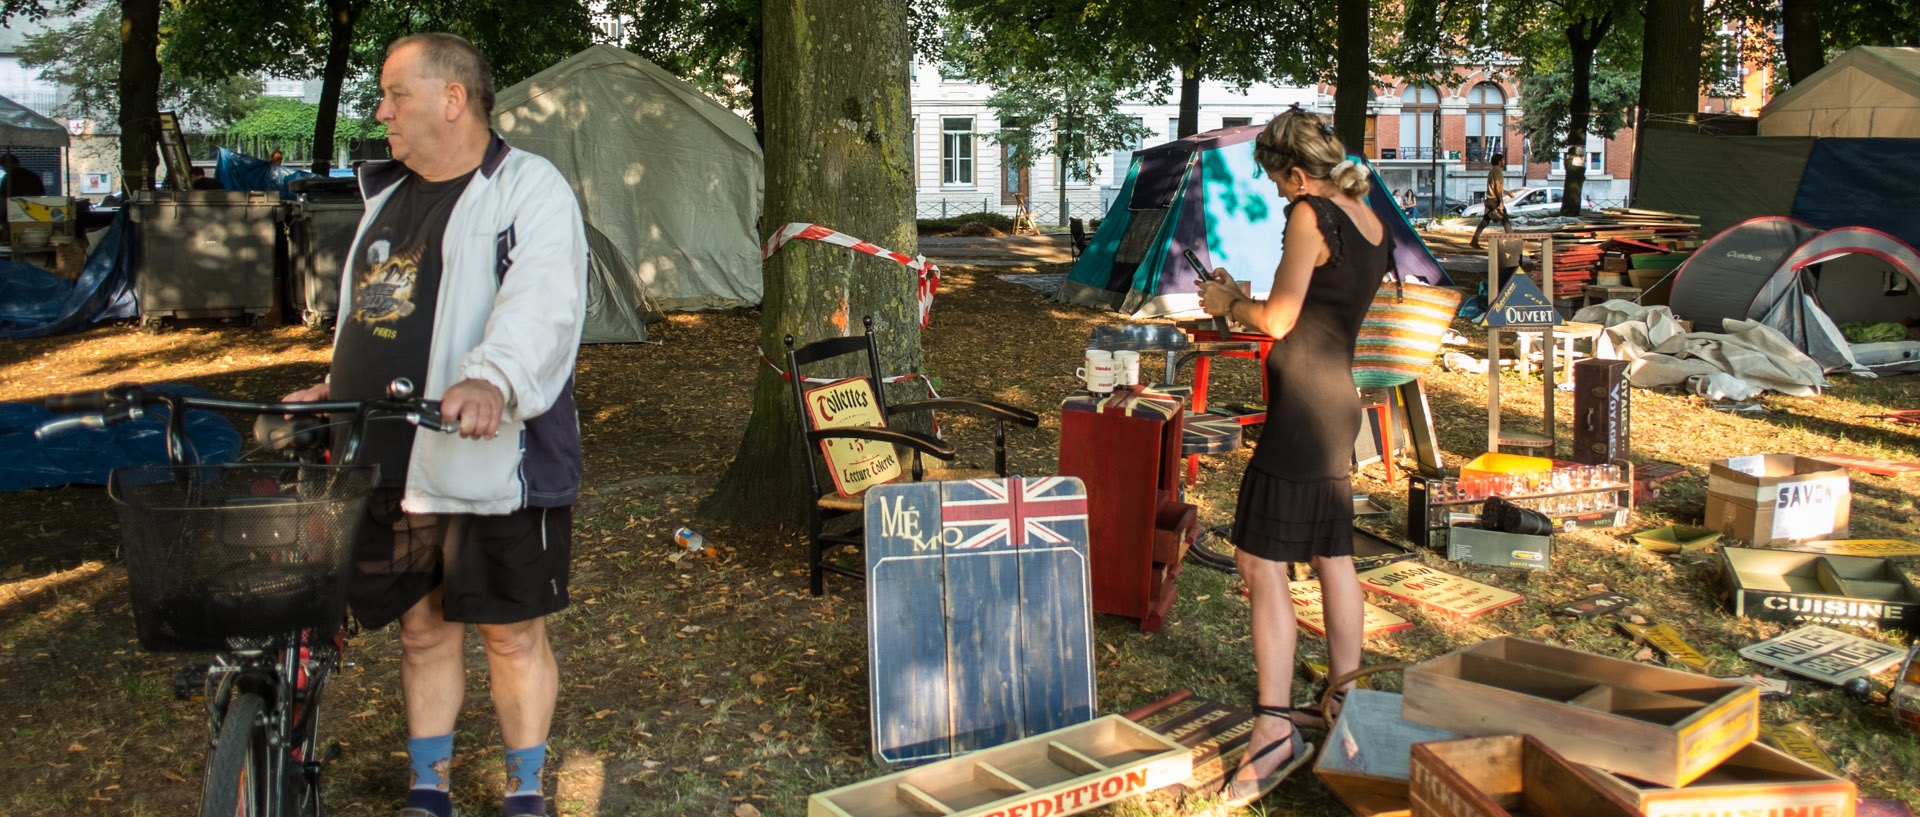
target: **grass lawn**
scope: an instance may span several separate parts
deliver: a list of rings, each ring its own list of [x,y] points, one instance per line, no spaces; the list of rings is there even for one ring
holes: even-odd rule
[[[745,422],[757,363],[757,311],[673,315],[652,345],[589,347],[581,352],[578,393],[588,458],[587,493],[578,506],[571,608],[551,620],[564,679],[548,768],[556,813],[571,815],[802,815],[808,794],[883,773],[869,760],[864,589],[834,578],[824,599],[807,595],[801,533],[696,519],[694,509],[732,457]],[[113,512],[102,488],[74,487],[0,495],[0,733],[0,814],[194,814],[206,732],[198,705],[172,699],[171,677],[191,656],[143,653],[134,642]],[[1422,552],[1422,562],[1526,595],[1524,603],[1465,621],[1374,598],[1416,626],[1366,643],[1366,662],[1417,661],[1494,635],[1515,634],[1625,659],[1641,653],[1610,617],[1570,623],[1548,611],[1606,588],[1641,600],[1624,614],[1672,625],[1725,676],[1755,671],[1735,651],[1783,628],[1733,617],[1718,597],[1714,555],[1665,556],[1639,549],[1619,530],[1558,536],[1551,573],[1461,567]],[[1764,397],[1770,414],[1728,415],[1678,393],[1633,392],[1633,458],[1685,466],[1629,529],[1700,520],[1709,461],[1738,454],[1839,452],[1904,460],[1920,460],[1920,440],[1911,429],[1867,416],[1920,404],[1920,380],[1836,378],[1820,398]],[[924,339],[926,364],[946,393],[994,398],[1042,412],[1042,428],[1014,439],[1012,470],[1031,475],[1055,471],[1061,400],[1092,326],[1120,323],[1114,315],[1048,303],[1039,293],[997,279],[1007,269],[948,268]],[[265,330],[202,325],[150,336],[122,327],[0,345],[0,400],[21,400],[125,380],[192,382],[217,393],[273,398],[324,374],[327,337],[293,327]],[[1226,701],[1248,701],[1254,687],[1245,602],[1237,578],[1189,567],[1164,630],[1150,635],[1120,617],[1095,617],[1100,711],[1125,712],[1183,688]],[[407,782],[395,636],[392,629],[358,635],[328,697],[323,733],[346,747],[327,775],[326,802],[341,816],[392,814]],[[1795,682],[1791,699],[1762,704],[1765,721],[1806,720],[1865,795],[1920,803],[1920,736],[1901,731],[1886,709],[1811,682]],[[504,781],[478,643],[468,645],[474,660],[453,770],[455,801],[469,813],[492,814]],[[1486,376],[1434,372],[1427,383],[1449,468],[1484,450]],[[1854,474],[1853,537],[1920,540],[1912,482]],[[1247,451],[1205,458],[1191,495],[1208,527],[1228,523]],[[1301,772],[1263,805],[1269,814],[1336,815],[1348,813],[1312,775]],[[1387,485],[1374,465],[1355,484],[1394,507],[1365,525],[1398,538],[1404,521],[1405,479]],[[1508,373],[1502,391],[1508,422],[1539,422],[1540,382]],[[1248,360],[1215,365],[1214,399],[1257,398],[1259,381]],[[670,533],[686,523],[720,549],[716,558],[678,558]],[[986,430],[957,421],[948,428],[963,450],[978,452]],[[1183,813],[1173,804],[1145,801],[1117,806],[1114,813]],[[1303,636],[1302,658],[1325,661],[1319,640]],[[1564,452],[1571,399],[1558,400]],[[1903,644],[1907,633],[1864,633]]]

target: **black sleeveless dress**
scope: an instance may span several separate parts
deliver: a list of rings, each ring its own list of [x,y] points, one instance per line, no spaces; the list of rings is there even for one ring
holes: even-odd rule
[[[1267,417],[1250,464],[1243,477],[1231,539],[1239,549],[1269,561],[1305,562],[1314,556],[1352,556],[1352,495],[1350,479],[1353,447],[1360,430],[1361,410],[1351,371],[1356,342],[1365,313],[1392,262],[1393,236],[1384,232],[1379,244],[1370,243],[1340,206],[1318,197],[1303,197],[1287,207],[1287,217],[1314,215],[1331,252],[1328,261],[1314,269],[1295,328],[1274,342],[1266,363],[1269,400]]]

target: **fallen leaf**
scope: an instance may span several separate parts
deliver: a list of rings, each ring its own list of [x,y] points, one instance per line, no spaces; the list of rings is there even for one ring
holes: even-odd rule
[[[687,633],[697,633],[702,631],[703,627],[696,625],[688,625],[680,629],[680,632]]]
[[[25,575],[25,570],[23,564],[15,564],[7,569],[4,574],[0,574],[0,579],[9,580],[17,579]]]
[[[590,719],[599,720],[613,714],[613,710],[609,709],[601,709],[590,715]]]
[[[1644,647],[1633,655],[1635,661],[1646,662],[1651,661],[1654,656],[1654,650],[1649,647]]]
[[[377,714],[377,710],[369,709],[354,714],[348,717],[355,719],[362,719],[374,716]]]
[[[750,681],[755,687],[762,686],[768,683],[770,679],[764,673],[756,672],[750,676]]]
[[[88,748],[76,741],[71,743],[68,748],[68,751],[73,752],[81,752],[88,751]]]
[[[1629,615],[1630,622],[1637,625],[1646,625],[1649,621],[1645,618],[1637,614]]]
[[[734,817],[761,817],[761,813],[756,807],[749,803],[742,803],[733,811]]]

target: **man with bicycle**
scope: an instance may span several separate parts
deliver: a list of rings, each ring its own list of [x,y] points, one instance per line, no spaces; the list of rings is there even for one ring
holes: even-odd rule
[[[544,617],[566,607],[571,510],[583,470],[572,376],[584,315],[587,263],[582,216],[568,183],[547,159],[508,147],[490,128],[493,93],[483,56],[468,42],[450,34],[420,34],[394,41],[383,66],[378,119],[387,126],[394,161],[366,166],[358,176],[367,205],[342,282],[341,309],[329,382],[287,396],[290,402],[379,398],[393,378],[408,377],[441,405],[442,420],[458,438],[394,423],[368,425],[362,459],[381,464],[382,476],[358,535],[350,598],[356,618],[369,628],[399,620],[412,783],[401,817],[445,817],[452,812],[447,780],[454,728],[464,694],[466,624],[475,624],[485,645],[492,695],[506,749],[507,784],[503,812],[508,817],[546,815],[540,780],[559,680]]]

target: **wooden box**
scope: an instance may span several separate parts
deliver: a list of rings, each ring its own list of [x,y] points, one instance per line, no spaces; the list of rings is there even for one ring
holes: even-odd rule
[[[1788,454],[1762,454],[1715,461],[1711,465],[1704,525],[1759,546],[1813,539],[1846,538],[1850,514],[1850,483],[1846,467]]]
[[[989,815],[1063,815],[1102,806],[1187,780],[1192,771],[1189,749],[1115,714],[1096,720],[809,796],[808,817],[920,817],[927,814],[978,817]]]
[[[1409,813],[1410,752],[1416,742],[1453,740],[1462,737],[1456,733],[1409,722],[1401,718],[1402,698],[1397,694],[1357,688],[1350,692],[1321,752],[1316,756],[1314,774],[1352,811],[1361,817],[1403,817]]]
[[[1873,628],[1891,626],[1913,631],[1920,625],[1920,593],[1901,571],[1886,559],[1777,550],[1727,547],[1721,550],[1723,589],[1736,616],[1788,623],[1837,623]]]
[[[1588,766],[1582,769],[1602,788],[1624,800],[1648,817],[1696,817],[1705,813],[1804,814],[1826,817],[1855,817],[1856,785],[1756,741],[1689,785],[1676,788],[1659,787]]]
[[[1757,736],[1759,690],[1751,685],[1635,663],[1512,637],[1498,637],[1445,654],[1405,670],[1405,719],[1474,736],[1523,733],[1535,735],[1568,759],[1668,786],[1681,786],[1703,775]]]
[[[1467,525],[1450,525],[1447,534],[1446,558],[1451,561],[1494,567],[1512,567],[1548,571],[1551,567],[1551,536],[1518,534],[1483,529]]]
[[[1510,817],[1517,814],[1538,817],[1640,817],[1638,812],[1617,794],[1602,789],[1576,767],[1532,735],[1509,735],[1426,743],[1411,747],[1411,817]]]

